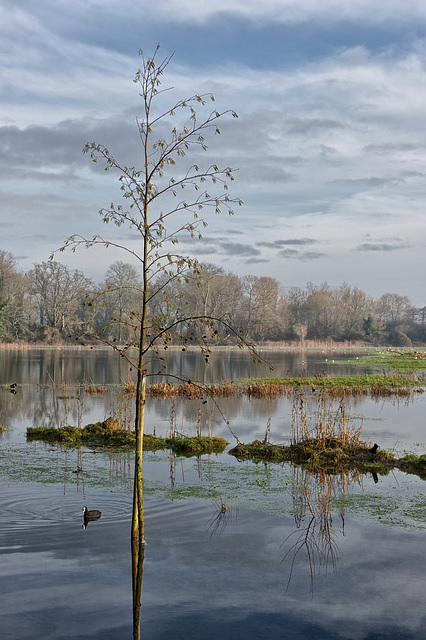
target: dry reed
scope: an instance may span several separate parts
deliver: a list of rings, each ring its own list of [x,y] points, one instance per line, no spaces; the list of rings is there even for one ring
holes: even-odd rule
[[[115,421],[120,428],[128,431],[132,431],[134,422],[133,413],[133,407],[134,403],[132,398],[127,395],[125,391],[121,391],[110,404],[110,415]]]
[[[323,390],[313,396],[309,396],[305,390],[300,390],[294,397],[292,411],[292,434],[291,438],[292,444],[299,444],[314,440],[325,445],[331,440],[336,440],[345,446],[360,446],[360,436],[362,425],[356,429],[350,424],[350,410],[346,406],[345,395],[342,395],[336,408],[335,399],[331,397]],[[314,398],[314,406],[311,405]]]

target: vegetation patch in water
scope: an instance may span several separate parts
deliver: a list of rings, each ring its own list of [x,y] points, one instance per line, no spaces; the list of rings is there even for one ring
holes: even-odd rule
[[[377,473],[387,473],[391,467],[395,466],[395,460],[393,455],[383,450],[371,448],[365,443],[353,444],[337,438],[329,438],[323,439],[317,438],[286,446],[270,444],[256,440],[248,444],[239,444],[228,452],[240,459],[251,459],[255,461],[265,460],[273,462],[286,462],[290,461],[297,465],[308,465],[312,471],[322,471],[333,474],[349,469],[355,468],[362,472],[373,471]]]
[[[413,454],[408,454],[402,458],[397,461],[398,468],[408,473],[412,473],[417,475],[426,481],[426,454],[424,454],[417,456]]]
[[[264,461],[273,462],[291,462],[296,465],[306,466],[313,472],[323,472],[331,474],[336,474],[353,469],[363,473],[369,472],[374,474],[385,475],[395,468],[405,472],[417,475],[422,479],[426,479],[426,454],[418,456],[410,454],[399,459],[395,458],[393,454],[365,443],[353,444],[335,438],[312,439],[287,446],[275,445],[256,440],[248,444],[240,443],[228,452],[240,460],[250,459],[254,462]]]
[[[227,441],[220,437],[207,437],[203,436],[189,437],[183,437],[164,438],[146,434],[144,437],[144,449],[152,451],[160,449],[170,449],[176,453],[183,456],[196,456],[209,453],[222,453],[227,445]]]
[[[102,446],[112,448],[135,447],[135,432],[118,428],[117,424],[111,417],[103,422],[89,424],[81,429],[73,426],[66,426],[58,428],[52,427],[27,427],[27,439],[58,443],[68,446]],[[201,455],[207,453],[222,453],[228,442],[221,437],[182,437],[164,438],[146,434],[144,434],[144,449],[152,451],[163,449],[170,449],[179,454],[186,456]]]
[[[311,471],[332,474],[341,473],[352,469],[362,473],[387,474],[391,469],[395,468],[421,476],[426,475],[426,455],[418,456],[408,455],[398,460],[392,454],[380,449],[377,444],[371,445],[361,440],[361,427],[355,428],[352,423],[350,407],[346,407],[346,397],[344,393],[338,402],[327,395],[324,389],[313,397],[302,388],[293,398],[291,445],[276,445],[270,443],[270,422],[268,421],[264,441],[256,440],[248,444],[238,443],[229,453],[239,459],[250,459],[256,462],[261,460],[273,462],[289,462],[306,467]]]
[[[364,365],[370,365],[374,367],[386,368],[395,371],[421,371],[426,369],[426,352],[422,351],[384,351],[359,357],[355,360],[339,361],[339,364]]]
[[[411,394],[413,388],[422,392],[422,386],[425,382],[412,374],[392,373],[394,374],[358,375],[339,377],[332,377],[328,375],[320,375],[307,377],[285,378],[272,378],[245,380],[238,380],[235,384],[243,389],[247,395],[255,397],[264,397],[270,395],[277,395],[287,390],[311,388],[313,393],[324,390],[336,396],[344,394],[351,395],[370,393],[372,395]]]
[[[239,379],[230,383],[205,386],[198,386],[192,383],[175,385],[167,383],[160,383],[147,386],[147,394],[154,398],[183,397],[190,400],[204,398],[207,394],[216,397],[230,397],[246,395],[250,398],[273,398],[296,392],[301,389],[311,389],[314,393],[325,389],[331,395],[338,396],[343,394],[350,395],[391,396],[389,395],[408,396],[414,392],[423,393],[425,381],[413,373],[370,374],[341,377],[334,377],[324,374],[307,377],[300,377],[245,379]]]

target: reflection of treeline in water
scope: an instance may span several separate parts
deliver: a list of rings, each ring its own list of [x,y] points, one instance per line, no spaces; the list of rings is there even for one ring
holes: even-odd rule
[[[305,288],[293,287],[284,290],[276,278],[251,275],[240,277],[213,264],[203,264],[201,281],[190,277],[174,278],[164,284],[161,274],[151,285],[153,292],[161,289],[163,303],[154,313],[164,315],[165,323],[170,323],[182,316],[231,316],[235,327],[242,327],[247,339],[255,341],[291,341],[304,345],[308,340],[327,341],[358,341],[370,344],[391,344],[397,346],[426,343],[426,309],[415,309],[407,297],[387,292],[375,300],[356,287],[343,284],[338,287],[308,283]],[[139,271],[133,265],[117,261],[110,266],[103,281],[96,283],[78,270],[73,271],[56,261],[34,264],[34,268],[25,273],[18,270],[14,256],[0,249],[0,341],[7,342],[18,340],[51,344],[70,341],[77,334],[97,334],[103,339],[123,344],[134,339],[137,314],[140,306],[141,284]],[[233,337],[225,334],[221,341],[232,345]],[[176,341],[185,341],[185,336],[177,336]]]

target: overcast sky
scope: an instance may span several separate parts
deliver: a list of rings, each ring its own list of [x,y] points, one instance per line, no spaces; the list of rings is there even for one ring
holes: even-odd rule
[[[92,234],[98,232],[114,240],[123,230],[103,225],[97,210],[120,198],[117,177],[102,173],[81,150],[88,140],[103,143],[126,164],[135,154],[137,138],[135,119],[140,113],[140,100],[133,78],[140,65],[139,48],[151,55],[159,41],[162,55],[176,53],[162,82],[174,88],[170,98],[184,98],[196,92],[213,91],[218,109],[234,109],[240,117],[222,122],[221,135],[207,140],[209,161],[238,168],[231,194],[245,201],[234,217],[208,215],[210,223],[200,244],[181,245],[183,250],[240,275],[250,274],[274,276],[285,288],[325,282],[334,287],[346,282],[377,298],[388,291],[408,296],[414,305],[425,305],[426,191],[426,3],[422,0],[323,0],[127,0],[0,0],[0,249],[12,252],[22,270],[46,259],[71,233]],[[114,259],[129,260],[111,250],[82,250],[60,254],[59,260],[99,281]]]

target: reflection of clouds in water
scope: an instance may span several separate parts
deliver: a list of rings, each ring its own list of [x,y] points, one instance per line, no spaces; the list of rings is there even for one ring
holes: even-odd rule
[[[268,622],[268,638],[280,637],[289,630],[294,638],[319,637],[329,638],[364,637],[369,633],[391,639],[413,630],[411,637],[421,640],[425,615],[424,610],[426,540],[423,532],[408,531],[371,523],[350,513],[345,516],[345,536],[341,535],[338,515],[331,524],[339,533],[339,561],[336,572],[320,572],[315,579],[314,598],[309,595],[310,580],[305,558],[296,559],[290,587],[287,591],[288,571],[284,563],[282,541],[295,530],[294,516],[253,511],[240,506],[237,517],[229,520],[219,535],[212,536],[206,524],[218,512],[210,497],[206,501],[145,499],[146,548],[142,594],[142,620],[145,637],[187,637],[199,630],[202,638],[221,629],[221,639],[241,637],[241,630],[250,634],[242,637],[262,637]],[[0,581],[3,585],[0,610],[3,636],[35,640],[45,636],[45,620],[48,615],[52,637],[82,635],[81,618],[87,616],[94,622],[83,637],[104,638],[107,630],[118,637],[129,637],[131,626],[130,519],[132,494],[72,485],[66,487],[19,484],[2,488],[0,495],[0,513],[3,517],[0,533],[1,546]],[[256,478],[264,479],[260,466],[231,461],[231,468],[238,467],[238,473],[228,474],[234,483],[234,490],[221,481],[220,489],[228,508],[235,508],[230,499],[239,483],[247,488],[250,477],[253,486],[247,492],[261,504],[272,497],[291,506],[291,490],[283,490],[284,471],[278,466],[270,467],[271,488],[256,484]],[[81,532],[81,507],[86,503],[102,510],[102,520]],[[204,459],[203,470],[205,484],[220,476],[223,460],[214,456],[212,465]],[[183,482],[189,483],[198,474],[196,460],[184,460],[185,472]],[[166,456],[163,463],[151,463],[168,470]],[[150,465],[146,469],[149,482]]]
[[[250,513],[243,509],[234,523],[226,528],[216,541],[207,545],[202,536],[195,540],[184,526],[177,526],[173,555],[174,560],[181,568],[179,575],[180,591],[184,590],[186,598],[177,597],[168,602],[173,619],[179,623],[180,617],[220,616],[232,626],[236,614],[240,621],[252,620],[252,632],[262,617],[267,615],[269,620],[286,618],[286,629],[291,622],[292,637],[299,638],[311,637],[308,632],[314,628],[323,630],[320,637],[343,638],[342,625],[356,633],[356,637],[363,637],[364,627],[397,628],[407,625],[419,629],[423,615],[420,591],[411,610],[410,598],[405,599],[403,584],[408,575],[399,579],[397,571],[392,570],[393,563],[405,558],[401,543],[405,533],[391,532],[397,538],[395,555],[388,556],[381,546],[381,527],[365,527],[358,522],[351,522],[346,537],[341,540],[340,562],[337,573],[322,574],[317,578],[314,599],[309,597],[309,578],[306,574],[305,559],[295,565],[291,591],[286,591],[287,575],[281,562],[282,556],[280,546],[284,537],[294,529],[294,523],[289,518]],[[361,572],[354,574],[351,560],[362,558],[365,541],[363,536],[366,529],[369,533],[371,556]],[[159,588],[145,595],[144,606],[159,612]],[[156,564],[155,574],[160,583],[167,578],[166,562],[162,560],[160,550]],[[382,583],[378,569],[383,564],[387,568],[390,584]],[[388,595],[399,599],[396,616],[387,601]],[[200,584],[207,585],[209,596],[201,601],[199,595]],[[202,565],[206,569],[204,582],[199,572],[195,581],[193,569]],[[171,620],[162,618],[160,628],[167,629]],[[179,615],[174,607],[178,602],[182,608]],[[422,536],[414,535],[413,540],[423,540]],[[230,607],[234,613],[228,619]],[[400,616],[403,606],[406,612]],[[377,555],[374,549],[381,549]]]

